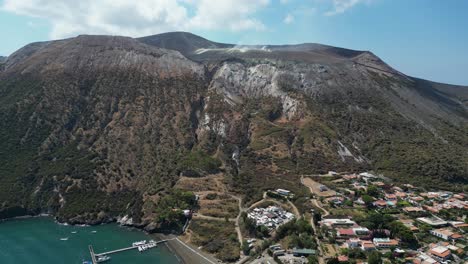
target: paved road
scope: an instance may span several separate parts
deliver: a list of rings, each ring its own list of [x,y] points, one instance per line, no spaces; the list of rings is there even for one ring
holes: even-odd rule
[[[211,256],[200,251],[199,249],[184,242],[174,235],[167,235],[157,234],[158,238],[163,239],[168,239],[169,241],[165,244],[169,249],[169,250],[174,252],[181,263],[188,264],[212,264],[219,263],[218,260]]]

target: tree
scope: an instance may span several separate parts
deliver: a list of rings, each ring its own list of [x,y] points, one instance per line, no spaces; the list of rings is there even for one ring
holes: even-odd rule
[[[382,258],[379,252],[377,251],[372,251],[368,256],[367,262],[369,263],[367,264],[382,264]]]
[[[248,255],[248,254],[250,250],[249,246],[246,240],[243,240],[242,245],[242,250],[244,254],[244,255]]]
[[[308,263],[311,264],[318,264],[319,262],[317,256],[313,255],[310,255],[308,258]]]
[[[339,258],[332,258],[328,260],[327,263],[328,264],[340,264],[339,260],[337,259]]]
[[[373,197],[376,197],[377,198],[379,194],[379,191],[377,187],[373,185],[369,185],[371,186],[368,186],[367,190],[367,194]]]
[[[319,221],[321,221],[322,217],[321,213],[316,211],[314,211],[313,218],[314,224],[317,225],[318,225]]]
[[[344,206],[345,205],[349,207],[352,207],[353,205],[353,201],[349,200],[347,200],[344,202]]]
[[[367,195],[364,195],[361,197],[363,201],[368,207],[372,205],[373,201],[373,198],[371,196]]]

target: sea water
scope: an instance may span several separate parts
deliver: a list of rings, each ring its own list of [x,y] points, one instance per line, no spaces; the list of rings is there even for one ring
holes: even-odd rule
[[[150,236],[139,230],[114,224],[105,224],[97,226],[74,226],[58,224],[51,217],[36,217],[23,219],[13,219],[0,222],[0,264],[82,264],[84,260],[90,260],[88,245],[92,245],[95,253],[99,253],[131,246],[132,242],[152,239]],[[115,264],[149,264],[156,263],[173,264],[178,263],[176,256],[169,251],[163,244],[157,247],[140,253],[135,249],[110,255],[112,259],[104,263]]]

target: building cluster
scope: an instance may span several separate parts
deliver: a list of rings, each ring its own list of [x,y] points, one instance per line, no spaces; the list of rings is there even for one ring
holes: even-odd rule
[[[370,251],[378,249],[381,249],[399,246],[399,242],[397,240],[388,238],[373,238],[372,232],[367,228],[358,225],[357,223],[350,219],[344,218],[327,218],[320,221],[320,226],[325,226],[336,233],[336,238],[338,243],[342,244],[343,249],[344,248],[354,249],[358,248],[364,251]]]
[[[265,208],[255,208],[248,213],[248,218],[254,220],[257,226],[265,226],[269,228],[274,229],[281,225],[286,223],[294,219],[294,214],[291,213],[279,207],[275,206],[269,206]]]
[[[352,249],[360,249],[365,252],[376,250],[384,252],[390,251],[396,256],[404,257],[407,263],[421,264],[432,263],[468,263],[467,246],[468,235],[467,237],[468,225],[465,219],[468,215],[468,195],[464,193],[457,193],[442,191],[424,192],[412,185],[408,184],[397,186],[388,182],[387,179],[366,172],[358,174],[337,175],[333,177],[341,177],[325,183],[327,189],[336,191],[336,195],[324,198],[321,202],[333,208],[364,209],[375,210],[391,214],[418,238],[418,242],[421,247],[417,250],[406,248],[406,244],[388,230],[378,230],[378,236],[374,235],[374,230],[370,230],[357,224],[351,216],[347,217],[340,217],[328,216],[321,220],[319,225],[327,227],[335,236],[337,247]],[[372,193],[368,192],[372,185]]]

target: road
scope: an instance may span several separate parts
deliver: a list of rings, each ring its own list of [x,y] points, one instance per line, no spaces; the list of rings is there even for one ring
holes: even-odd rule
[[[314,235],[319,253],[319,255],[317,256],[319,263],[320,264],[325,264],[324,255],[324,253],[321,246],[321,242],[318,237],[318,229],[315,224],[314,219],[312,216],[310,222],[312,226],[314,231]],[[319,201],[315,199],[311,199],[312,203],[317,207],[319,208],[324,212],[322,216],[330,215],[329,214],[329,212],[322,207],[319,203]],[[311,187],[305,185],[303,180],[303,176],[301,176],[300,180],[303,185],[309,188],[309,189],[312,194],[314,193]]]
[[[226,221],[226,218],[221,217],[217,217],[209,216],[198,213],[195,213],[192,218],[195,219],[211,220],[216,221]],[[236,218],[228,218],[228,221],[231,222],[236,222]]]
[[[238,200],[238,206],[239,212],[235,220],[235,227],[238,237],[239,242],[241,245],[242,246],[244,240],[243,237],[242,233],[240,229],[240,220],[242,212],[244,212],[248,209],[243,208],[242,205],[242,198],[237,196],[232,195],[230,196],[237,200]],[[242,256],[242,253],[241,254]]]
[[[170,251],[174,252],[181,263],[188,264],[208,264],[206,263],[213,264],[218,263],[218,260],[211,256],[200,251],[199,249],[184,242],[177,237],[173,235],[167,235],[159,234],[156,236],[160,239],[166,239],[168,240],[165,244]]]
[[[250,206],[249,207],[247,210],[250,210],[256,207],[265,202],[271,202],[276,204],[280,206],[284,206],[284,203],[278,201],[268,197],[266,194],[266,192],[264,192],[262,200],[256,202]],[[288,200],[287,202],[288,204],[292,209],[294,214],[295,214],[296,218],[299,218],[300,216],[299,210],[297,208],[293,203]]]
[[[272,264],[276,264],[276,263],[273,258],[274,257],[269,256],[266,250],[261,254],[263,255],[259,258],[252,260],[253,261],[249,263],[252,264],[268,264],[268,263]]]
[[[330,214],[329,211],[328,211],[322,207],[320,202],[316,199],[311,199],[312,203],[317,207],[323,211],[322,217],[328,216]]]

